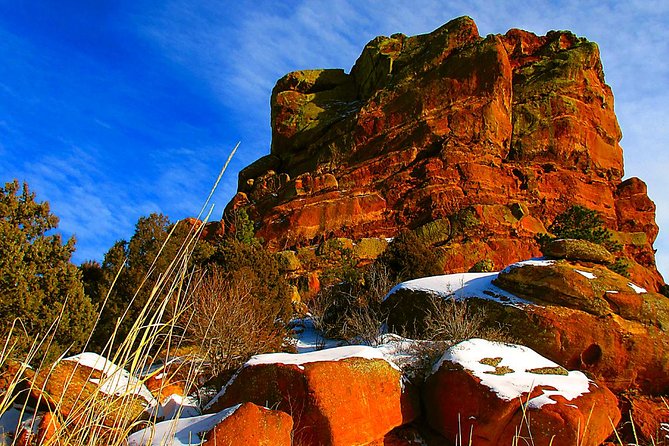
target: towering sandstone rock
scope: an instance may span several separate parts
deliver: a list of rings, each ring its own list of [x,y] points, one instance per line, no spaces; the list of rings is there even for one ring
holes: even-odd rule
[[[392,237],[404,228],[415,228],[440,218],[451,231],[439,248],[447,272],[465,271],[481,259],[490,259],[498,267],[540,254],[534,235],[545,231],[556,215],[575,203],[599,211],[632,262],[631,275],[636,282],[655,290],[663,282],[655,267],[652,245],[658,233],[653,202],[647,197],[645,184],[635,177],[624,181],[620,130],[614,112],[612,90],[605,83],[597,45],[567,32],[551,32],[542,37],[515,28],[504,35],[479,36],[475,23],[466,16],[448,23],[429,34],[410,37],[398,34],[369,41],[349,74],[337,69],[299,71],[288,74],[278,81],[272,93],[272,151],[240,172],[238,192],[227,210],[244,207],[258,224],[257,232],[273,249],[309,245],[328,237]]]

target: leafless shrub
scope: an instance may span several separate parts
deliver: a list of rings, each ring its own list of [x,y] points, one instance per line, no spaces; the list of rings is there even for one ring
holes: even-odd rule
[[[473,338],[481,338],[493,341],[505,342],[510,340],[509,335],[500,327],[491,327],[486,325],[486,313],[483,307],[472,311],[466,300],[459,301],[453,298],[444,299],[435,297],[429,300],[429,302],[423,329],[428,339],[435,341],[442,341],[453,345],[465,340]]]
[[[315,327],[328,337],[347,341],[372,345],[378,343],[384,319],[381,309],[381,303],[383,298],[393,285],[386,266],[373,264],[365,272],[360,280],[353,283],[341,283],[327,287],[320,291],[310,303],[309,308],[315,323]]]
[[[512,336],[502,327],[491,327],[487,324],[486,311],[482,308],[472,308],[466,300],[457,300],[453,297],[445,298],[435,296],[427,300],[427,307],[421,324],[403,332],[402,336],[410,338],[422,338],[422,341],[413,342],[408,344],[408,353],[415,358],[409,365],[405,373],[417,382],[422,381],[430,372],[435,362],[442,356],[446,349],[462,341],[473,338],[483,338],[491,341],[506,342],[513,342]]]
[[[225,274],[217,268],[202,274],[199,283],[191,294],[192,303],[187,313],[187,335],[194,344],[200,346],[210,365],[212,375],[217,375],[227,370],[236,368],[255,354],[280,350],[286,336],[286,329],[283,323],[279,321],[271,305],[267,305],[253,296],[250,284],[239,274]]]

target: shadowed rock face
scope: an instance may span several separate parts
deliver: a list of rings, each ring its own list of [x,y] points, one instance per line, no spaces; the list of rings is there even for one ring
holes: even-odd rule
[[[620,129],[613,109],[612,91],[605,83],[597,45],[567,32],[549,32],[545,37],[514,29],[503,35],[479,36],[475,23],[466,16],[447,23],[430,34],[408,37],[401,34],[376,38],[368,43],[348,75],[342,70],[312,70],[289,73],[277,82],[272,94],[272,152],[241,171],[237,194],[227,209],[245,207],[258,223],[257,233],[274,249],[308,244],[322,237],[393,237],[402,227],[414,228],[439,218],[457,222],[464,211],[471,217],[468,226],[454,224],[450,236],[439,248],[448,272],[465,271],[481,259],[490,258],[497,267],[540,254],[533,237],[573,203],[599,211],[610,229],[619,232],[624,254],[634,260],[630,270],[634,281],[654,290],[663,282],[656,270],[652,245],[657,233],[654,207],[641,180],[634,178],[622,182],[623,166]]]

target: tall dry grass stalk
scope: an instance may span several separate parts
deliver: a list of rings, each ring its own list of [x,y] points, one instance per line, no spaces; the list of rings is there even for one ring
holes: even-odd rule
[[[6,389],[0,396],[0,416],[12,407],[20,412],[21,417],[34,409],[29,404],[49,408],[52,415],[48,421],[51,434],[48,439],[39,439],[41,446],[120,446],[126,444],[127,435],[134,430],[156,420],[159,415],[158,406],[150,407],[147,416],[137,417],[137,392],[146,380],[160,372],[154,365],[159,362],[165,362],[181,345],[186,327],[179,325],[189,304],[188,296],[199,284],[193,280],[194,272],[189,269],[189,261],[205,224],[192,227],[165,271],[156,277],[156,262],[173,236],[175,225],[162,246],[142,283],[131,298],[126,310],[110,335],[101,355],[133,376],[143,377],[128,384],[123,390],[111,396],[101,390],[106,386],[118,383],[120,370],[108,369],[110,376],[100,376],[98,386],[86,386],[86,390],[75,394],[77,375],[82,371],[80,366],[72,366],[64,380],[63,391],[56,395],[47,395],[46,384],[62,371],[64,362],[60,360],[47,365],[42,358],[35,357],[40,348],[51,344],[62,315],[47,332],[34,341],[28,355],[18,363],[9,363],[15,346],[12,334],[20,329],[20,321],[16,321],[0,350],[0,370],[12,370],[4,375],[6,381],[0,388]],[[128,311],[144,287],[153,282],[149,297],[134,321],[127,337],[119,339],[119,328],[128,315]],[[229,156],[198,216],[205,223],[209,218],[213,209],[210,205],[211,198],[237,149],[239,142]],[[195,383],[201,360],[187,362],[186,387]],[[0,433],[0,444],[19,444],[19,434],[11,442]],[[99,312],[103,311],[111,293],[110,289]],[[27,363],[39,363],[33,371]],[[36,431],[37,426],[30,425],[28,429]],[[32,423],[36,423],[38,418],[33,418]],[[177,370],[180,374],[184,375],[183,370]],[[158,358],[156,352],[162,352]]]

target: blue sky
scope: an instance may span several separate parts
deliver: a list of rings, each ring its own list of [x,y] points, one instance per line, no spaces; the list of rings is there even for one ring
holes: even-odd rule
[[[334,67],[350,69],[366,42],[377,36],[400,32],[410,35],[428,32],[459,15],[473,16],[482,35],[520,27],[542,35],[552,29],[568,29],[599,43],[607,81],[614,90],[616,110],[624,136],[626,176],[638,176],[648,183],[650,197],[656,202],[661,233],[656,245],[661,273],[669,273],[669,149],[669,1],[410,1],[315,0],[305,1],[121,0],[0,0],[0,157],[0,181],[25,180],[61,219],[60,228],[66,238],[75,233],[78,241],[74,262],[100,258],[116,239],[131,237],[137,217],[160,211],[175,219],[197,214],[230,150],[238,140],[242,145],[214,198],[216,218],[235,191],[238,170],[270,151],[269,96],[276,79],[295,69]]]

